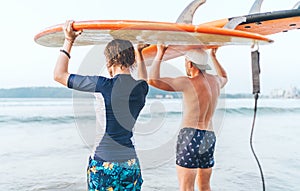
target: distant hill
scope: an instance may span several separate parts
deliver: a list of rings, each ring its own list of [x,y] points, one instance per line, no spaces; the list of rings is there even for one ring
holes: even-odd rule
[[[2,89],[0,89],[0,98],[71,98],[73,94],[73,90],[63,87],[24,87],[20,88]],[[152,87],[150,87],[148,95],[148,98],[154,98],[160,95],[164,97],[167,95],[172,95],[171,98],[173,95],[173,98],[177,98],[181,97],[181,93],[167,92],[163,91]],[[76,92],[76,96],[81,95],[85,98],[84,93],[82,94]]]
[[[72,96],[72,91],[69,89],[61,87],[24,87],[20,88],[2,89],[0,89],[0,97],[3,98],[71,98]]]
[[[0,98],[72,98],[73,94],[73,90],[63,87],[22,87],[22,88],[0,89]],[[153,87],[149,86],[149,92],[147,98],[181,98],[183,94],[176,92],[169,92],[163,91]],[[224,94],[226,95],[221,95],[221,98],[251,98],[254,96],[251,94]],[[77,92],[76,96],[81,96],[86,97],[87,94],[78,94]]]

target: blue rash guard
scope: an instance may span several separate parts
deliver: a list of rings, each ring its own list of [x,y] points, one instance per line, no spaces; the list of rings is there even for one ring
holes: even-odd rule
[[[105,161],[123,162],[137,157],[134,146],[131,140],[133,135],[132,130],[139,114],[145,104],[146,97],[149,88],[147,82],[143,80],[134,80],[130,74],[118,74],[112,78],[108,78],[100,76],[83,76],[75,74],[71,74],[68,80],[68,88],[87,92],[100,93],[103,106],[102,118],[100,119],[105,121],[100,122],[104,127],[105,131],[104,135],[96,135],[96,141],[94,150],[91,156],[94,160]]]

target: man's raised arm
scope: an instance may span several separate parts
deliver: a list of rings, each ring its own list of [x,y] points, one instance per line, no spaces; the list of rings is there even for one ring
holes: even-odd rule
[[[221,88],[223,88],[226,84],[228,80],[227,78],[227,74],[223,67],[220,64],[216,57],[216,54],[217,48],[215,48],[211,50],[211,57],[216,71],[218,76],[220,77]]]

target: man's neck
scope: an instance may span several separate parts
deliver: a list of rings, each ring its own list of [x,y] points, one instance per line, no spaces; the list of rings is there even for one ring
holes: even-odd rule
[[[200,71],[202,70],[194,70],[190,72],[190,76],[189,77],[193,78],[198,76],[202,74],[205,74],[206,73],[205,70]]]

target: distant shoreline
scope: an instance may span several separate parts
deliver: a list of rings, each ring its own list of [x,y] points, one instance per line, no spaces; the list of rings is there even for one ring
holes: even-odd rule
[[[77,97],[89,97],[92,95],[90,94],[83,93],[76,91],[74,91],[70,89],[63,87],[23,87],[19,88],[0,89],[0,98],[72,98],[74,94]],[[157,89],[150,86],[149,92],[147,98],[160,99],[177,99],[182,97],[182,94],[177,92],[168,92]],[[221,94],[220,98],[229,98],[233,99],[248,98],[253,98],[253,94],[242,93],[238,93],[236,94]],[[266,98],[270,98],[269,96],[265,95],[261,95],[261,97]]]

